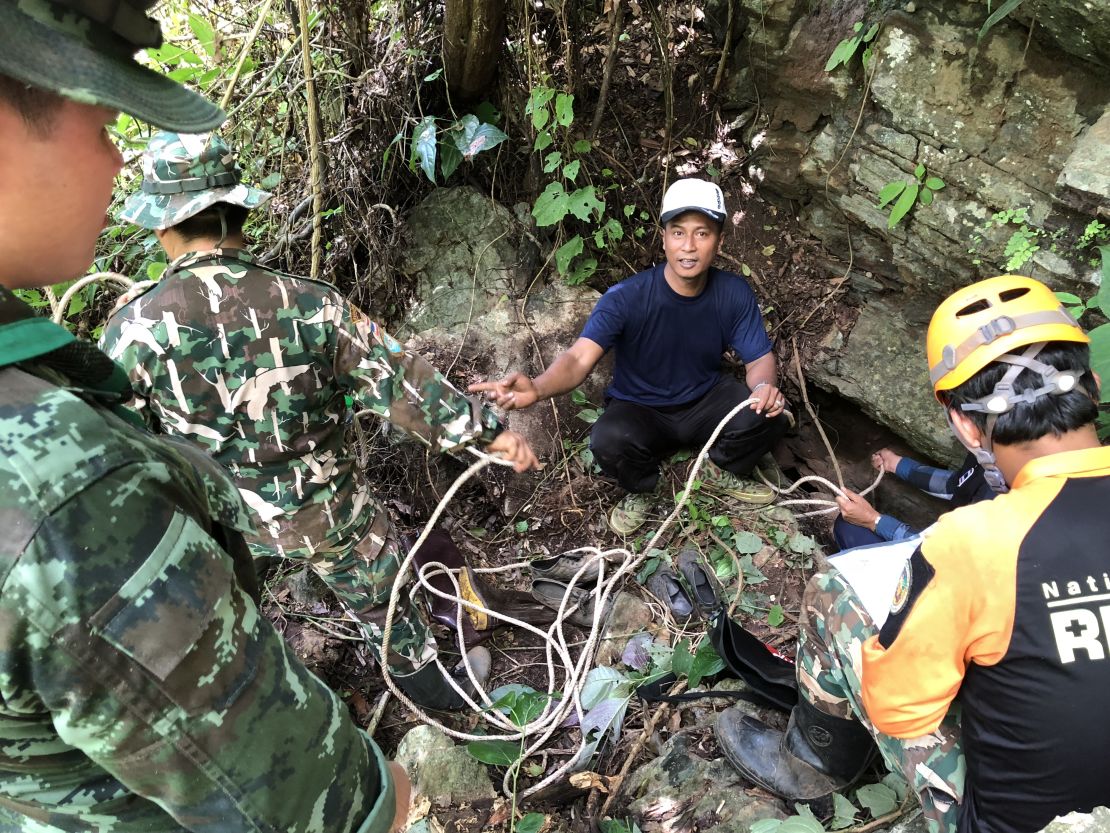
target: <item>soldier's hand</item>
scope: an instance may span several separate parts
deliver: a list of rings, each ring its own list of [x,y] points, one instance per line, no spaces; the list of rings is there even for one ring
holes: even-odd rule
[[[871,459],[873,467],[877,470],[883,470],[889,473],[895,473],[898,464],[902,458],[891,450],[884,447],[873,453]]]
[[[484,449],[489,453],[499,453],[502,458],[512,463],[515,471],[521,472],[540,467],[537,457],[524,437],[514,431],[503,431]]]
[[[390,761],[388,766],[394,782],[395,794],[395,814],[390,829],[391,833],[395,831],[403,831],[406,827],[410,809],[411,795],[411,782],[406,772],[400,764]]]
[[[538,398],[538,393],[531,378],[519,372],[515,372],[498,381],[490,381],[473,384],[468,387],[469,392],[484,392],[488,399],[505,410],[510,410],[527,408],[536,402]]]
[[[845,489],[845,496],[837,496],[836,501],[845,520],[856,525],[861,526],[874,531],[880,515],[867,500],[855,492]]]

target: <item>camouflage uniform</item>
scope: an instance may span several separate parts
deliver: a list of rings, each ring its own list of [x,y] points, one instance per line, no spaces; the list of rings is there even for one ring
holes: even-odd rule
[[[394,812],[393,786],[378,747],[351,722],[341,701],[302,665],[260,614],[253,566],[241,534],[251,532],[249,517],[232,483],[217,465],[188,444],[155,438],[138,426],[133,413],[118,406],[131,395],[125,377],[104,355],[32,313],[6,290],[0,289],[0,661],[0,831],[94,830],[115,833],[162,831],[388,831]]]
[[[868,719],[862,703],[860,675],[862,644],[879,632],[853,590],[834,567],[816,575],[808,583],[804,596],[797,658],[799,687],[802,695],[820,710],[835,717],[858,719],[870,730],[886,763],[893,771],[901,773],[919,798],[931,833],[954,833],[957,827],[959,808],[963,795],[966,771],[964,757],[961,751],[958,706],[954,705],[934,733],[913,739],[897,739],[876,731]]]
[[[140,411],[153,430],[184,437],[201,446],[231,471],[260,529],[249,541],[255,555],[273,554],[308,562],[363,623],[374,650],[380,651],[385,608],[398,566],[398,543],[385,509],[373,496],[346,447],[344,435],[350,413],[345,398],[400,427],[438,451],[451,451],[472,442],[489,443],[501,429],[495,416],[457,391],[422,358],[408,352],[329,285],[260,268],[247,252],[225,249],[183,256],[169,266],[159,284],[117,311],[105,329],[102,342],[107,352],[123,365],[140,395]],[[417,605],[405,596],[391,635],[390,669],[404,677],[428,666],[436,653],[435,642]]]

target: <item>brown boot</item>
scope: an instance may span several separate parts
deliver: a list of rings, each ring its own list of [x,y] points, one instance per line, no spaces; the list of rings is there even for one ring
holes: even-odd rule
[[[757,785],[787,800],[812,800],[826,796],[851,784],[861,776],[877,750],[870,732],[857,720],[832,717],[801,698],[791,713],[789,724],[785,732],[778,731],[734,708],[724,711],[718,718],[716,736],[721,750],[740,774]]]

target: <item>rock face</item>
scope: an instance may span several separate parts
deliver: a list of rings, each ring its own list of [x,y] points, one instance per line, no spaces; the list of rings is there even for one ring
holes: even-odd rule
[[[1096,215],[1110,215],[1110,84],[1106,83],[1110,34],[1110,2],[1027,3],[976,41],[988,13],[986,4],[957,1],[868,3],[863,0],[742,0],[746,30],[735,50],[727,90],[736,109],[747,107],[744,91],[754,82],[768,118],[753,135],[762,188],[797,202],[802,226],[846,259],[851,235],[851,293],[864,310],[853,332],[828,334],[829,351],[813,376],[819,384],[851,398],[924,451],[944,459],[954,458],[941,415],[931,400],[924,373],[924,330],[936,301],[955,288],[984,277],[1016,270],[1087,298],[1096,282],[1089,247],[1079,248],[1083,230]],[[899,224],[888,228],[889,206],[878,209],[879,193],[888,183],[916,184],[933,176],[944,182],[928,206],[919,200]],[[861,34],[878,24],[866,73],[859,52],[843,66],[826,73],[824,65],[841,40],[852,36],[854,23],[862,22]],[[1028,262],[1007,267],[1010,256],[1003,250],[1023,225],[1032,245],[1040,246]],[[1025,221],[990,222],[995,213],[1021,210]]]
[[[421,301],[399,333],[417,351],[438,359],[437,366],[447,372],[454,356],[475,375],[473,379],[452,378],[459,384],[484,378],[496,379],[516,370],[535,377],[576,340],[599,294],[586,287],[569,287],[559,281],[531,286],[536,267],[535,249],[526,233],[530,229],[512,212],[470,187],[438,188],[413,210],[407,222],[414,238],[401,268],[408,278],[416,281]],[[557,446],[574,414],[568,397],[555,402],[559,417],[547,403],[509,415],[508,426],[525,434],[542,459]],[[608,377],[608,365],[593,374],[583,387],[596,402]]]
[[[494,798],[495,794],[486,767],[468,754],[464,748],[457,746],[441,731],[431,726],[421,725],[409,731],[401,741],[395,757],[412,779],[415,791],[435,804],[449,805]]]

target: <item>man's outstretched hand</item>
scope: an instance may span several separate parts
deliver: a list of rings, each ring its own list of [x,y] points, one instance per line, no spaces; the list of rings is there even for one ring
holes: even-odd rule
[[[895,453],[890,449],[884,447],[873,453],[871,459],[873,467],[877,470],[883,470],[888,473],[895,473],[898,465],[902,458],[901,456]]]
[[[502,431],[484,450],[489,453],[499,453],[502,458],[512,463],[515,471],[522,472],[540,467],[537,457],[524,437],[518,433],[511,431]]]
[[[875,531],[880,515],[866,499],[855,492],[845,489],[845,495],[836,497],[836,501],[845,520],[851,523]]]
[[[488,399],[498,406],[505,410],[524,409],[535,403],[538,399],[538,393],[531,378],[519,372],[515,372],[498,381],[490,381],[472,384],[468,388],[469,392],[480,392],[485,393]]]

